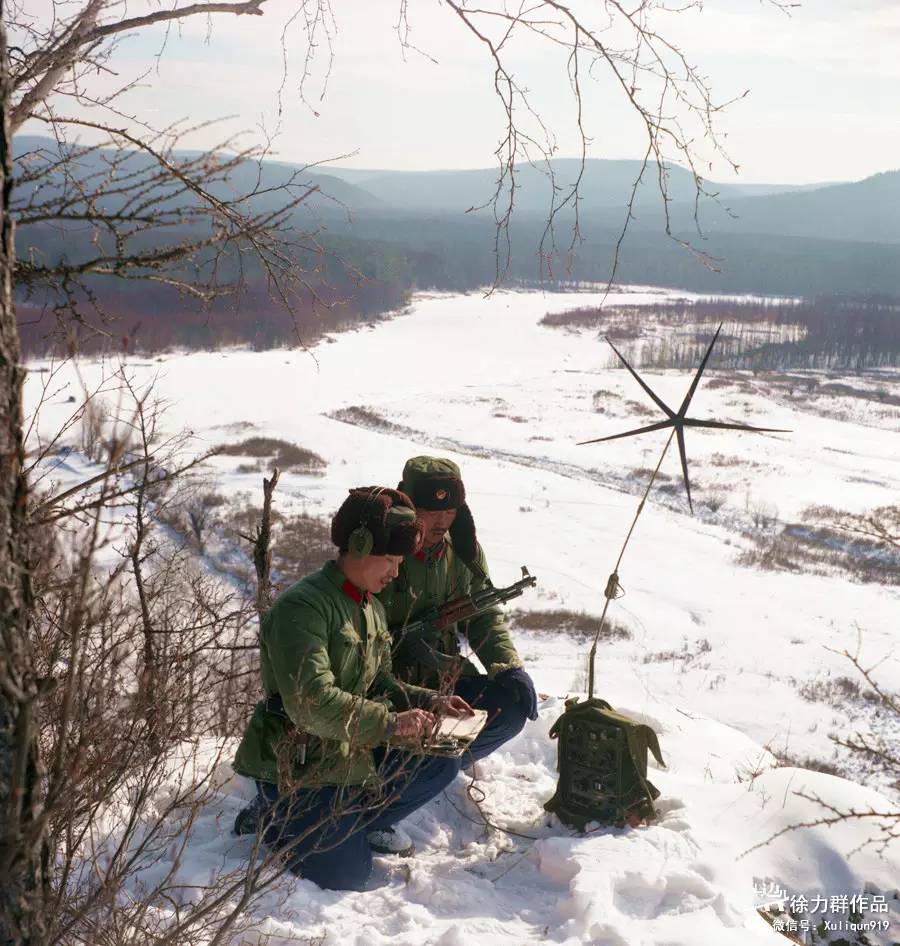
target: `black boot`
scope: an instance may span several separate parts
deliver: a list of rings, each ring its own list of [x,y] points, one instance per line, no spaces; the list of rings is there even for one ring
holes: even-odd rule
[[[367,837],[372,851],[376,853],[404,857],[411,857],[415,852],[415,848],[410,836],[400,827],[389,827],[385,829],[369,831]]]
[[[259,799],[257,795],[257,798],[239,812],[235,819],[233,829],[234,834],[239,836],[244,835],[255,834],[259,828],[260,818]]]

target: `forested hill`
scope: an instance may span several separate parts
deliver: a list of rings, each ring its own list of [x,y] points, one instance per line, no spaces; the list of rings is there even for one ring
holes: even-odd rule
[[[672,229],[686,232],[698,228],[709,234],[767,235],[878,243],[900,243],[900,170],[883,172],[856,182],[798,185],[704,181],[699,201],[691,172],[672,164],[666,169],[664,186]],[[233,171],[229,186],[236,192],[259,191],[253,202],[259,209],[284,199],[277,187],[294,178],[318,189],[307,202],[328,217],[367,212],[388,219],[428,216],[456,218],[464,214],[492,216],[489,202],[496,188],[497,169],[425,171],[421,172],[348,169],[333,165],[307,169],[303,164],[271,160],[259,164],[248,161]],[[515,209],[520,216],[545,218],[553,204],[564,204],[560,220],[564,222],[573,201],[566,199],[578,179],[578,204],[584,232],[620,225],[633,192],[633,228],[657,230],[663,224],[663,206],[657,169],[632,160],[591,160],[558,159],[545,166],[524,164],[517,167]],[[48,139],[19,135],[14,142],[14,154],[21,167],[27,165],[27,154],[40,150],[54,152],[57,145]],[[81,164],[103,166],[102,151],[81,159]],[[149,163],[149,158],[137,154],[132,161]]]
[[[254,207],[257,211],[273,208],[285,200],[285,194],[277,189],[294,179],[303,184],[318,189],[311,197],[310,203],[315,206],[361,209],[382,204],[378,198],[342,178],[320,170],[306,170],[303,165],[273,161],[247,161],[240,164],[232,171],[228,186],[212,187],[215,196],[255,192]],[[17,135],[13,141],[13,157],[20,180],[30,178],[35,167],[59,156],[59,146],[52,139],[30,135]],[[110,152],[98,149],[79,154],[71,166],[71,173],[86,182],[99,182],[109,171]],[[60,186],[63,177],[61,168],[35,179],[20,184],[20,191],[43,190]],[[149,155],[136,151],[128,154],[127,163],[116,171],[120,177],[125,169],[135,175],[139,170],[154,166],[155,162]],[[200,155],[195,151],[184,151],[177,154],[189,159]]]
[[[717,232],[762,233],[878,243],[900,243],[900,170],[877,174],[855,183],[837,184],[808,191],[797,191],[734,200],[729,203],[734,216],[726,215],[709,222]]]
[[[693,179],[683,168],[671,167],[667,183],[673,234],[703,253],[704,261],[664,233],[660,195],[650,173],[635,195],[633,220],[619,253],[616,280],[715,293],[751,293],[812,296],[827,293],[900,295],[900,172],[883,173],[863,181],[806,188],[708,183],[706,189],[719,195],[700,204],[701,233],[693,220]],[[298,232],[316,227],[321,256],[297,259],[317,281],[321,298],[340,305],[324,313],[311,306],[297,317],[307,342],[333,327],[365,319],[400,304],[412,289],[470,290],[495,280],[497,233],[491,210],[464,212],[489,198],[495,187],[496,171],[377,172],[322,168],[306,171],[299,165],[272,161],[238,166],[226,186],[236,193],[259,189],[251,204],[259,211],[284,199],[277,186],[295,177],[318,188],[294,221]],[[522,167],[510,239],[510,262],[505,268],[504,233],[499,241],[505,282],[519,285],[606,281],[610,274],[638,161],[589,161],[580,189],[580,240],[571,248],[571,216],[561,213],[556,222],[556,252],[541,265],[539,255],[552,190],[546,176],[534,167]],[[226,320],[212,321],[189,301],[161,287],[94,285],[109,310],[140,326],[154,346],[172,343],[189,330],[192,345],[248,340],[246,325],[231,334]],[[43,224],[18,227],[17,248],[25,258],[77,260],[92,250],[90,229]],[[267,297],[264,275],[244,260],[249,293],[243,298],[256,324],[250,340],[262,346],[290,342],[295,330]],[[47,139],[19,136],[14,141],[21,196],[36,184],[27,182],[28,155],[39,149],[51,152],[57,146]],[[558,203],[577,172],[578,161],[558,161],[554,163]],[[26,332],[39,343],[45,331],[41,323]],[[103,167],[102,151],[84,158]],[[136,153],[135,164],[149,159]]]
[[[900,243],[876,243],[800,237],[683,230],[672,233],[704,254],[704,259],[658,229],[631,226],[618,254],[616,281],[716,293],[749,293],[810,296],[829,293],[863,293],[900,294]],[[350,241],[378,240],[383,247],[396,247],[416,286],[463,290],[489,282],[495,277],[495,226],[489,219],[433,214],[394,214],[372,211],[356,213],[351,221],[335,220],[330,224],[330,234],[344,233]],[[570,255],[571,231],[559,220],[556,233],[557,254],[541,268],[537,251],[546,228],[543,216],[522,214],[515,219],[510,233],[511,251],[506,281],[518,284],[539,283],[550,289],[557,283],[608,281],[624,217],[581,223],[581,238]]]

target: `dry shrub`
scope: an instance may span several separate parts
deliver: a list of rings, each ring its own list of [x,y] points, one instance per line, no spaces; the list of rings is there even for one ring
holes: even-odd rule
[[[329,414],[332,418],[352,425],[383,432],[396,434],[400,436],[406,436],[417,433],[407,427],[393,423],[369,408],[355,405],[346,408],[342,408]]]
[[[837,764],[809,756],[802,758],[783,751],[777,751],[770,748],[769,749],[778,761],[779,767],[786,767],[803,769],[845,778],[850,777],[847,769]]]
[[[891,505],[878,507],[866,513],[848,513],[826,506],[815,505],[806,508],[803,513],[804,520],[816,522],[855,538],[861,537],[880,549],[889,553],[893,551],[900,552],[900,505]]]
[[[726,468],[732,468],[739,467],[744,470],[764,469],[765,464],[745,457],[740,457],[736,455],[727,455],[720,452],[715,452],[708,457],[706,461],[711,467]]]
[[[606,413],[606,403],[621,400],[621,395],[614,391],[609,389],[599,389],[592,394],[592,402],[593,410],[598,413]]]
[[[710,512],[715,513],[726,503],[728,496],[724,491],[711,491],[703,498],[702,503]]]
[[[714,390],[718,389],[731,388],[736,383],[731,379],[720,377],[711,377],[704,382],[704,388],[708,390]]]
[[[818,702],[827,703],[836,707],[842,707],[848,702],[872,702],[876,695],[870,691],[863,690],[858,681],[846,676],[832,677],[828,675],[823,675],[803,682],[798,686],[797,691],[801,697],[809,702]]]
[[[806,554],[797,539],[784,531],[774,535],[766,533],[745,533],[755,544],[742,552],[737,557],[738,564],[746,566],[754,566],[776,571],[786,571],[800,573],[806,571],[815,572],[810,556]]]
[[[611,326],[607,332],[607,337],[614,342],[631,341],[641,338],[643,334],[643,327],[639,324],[632,324],[630,325],[623,325]]]
[[[228,456],[253,457],[270,460],[269,467],[276,466],[282,471],[287,470],[315,475],[322,475],[327,465],[326,461],[319,455],[308,449],[278,438],[255,436],[235,444],[223,444],[216,448],[217,453]],[[245,464],[240,467],[240,472],[256,472],[266,465],[260,462],[255,465]]]
[[[278,522],[274,534],[273,566],[280,583],[284,581],[288,584],[319,568],[336,554],[335,546],[331,542],[329,520],[304,514],[300,514],[283,518]]]
[[[509,613],[509,619],[514,628],[524,630],[550,632],[561,632],[577,637],[594,639],[600,626],[600,617],[583,612],[576,612],[564,609],[557,609],[548,611],[534,611],[514,610]],[[633,636],[627,627],[607,617],[603,623],[600,640],[609,641],[629,639]]]
[[[787,524],[778,532],[750,531],[743,534],[754,543],[737,557],[740,564],[776,570],[825,575],[841,573],[860,583],[900,584],[900,550],[891,540],[893,527],[889,515],[894,506],[874,511],[882,516],[844,518],[825,507],[811,507],[803,513],[805,522]],[[860,522],[858,527],[848,524],[845,528],[841,522]],[[830,523],[826,525],[812,524],[823,521]]]
[[[562,312],[545,314],[538,324],[550,327],[561,327],[577,329],[596,329],[609,324],[608,310],[602,310],[598,308],[585,308],[567,310]]]
[[[660,482],[660,478],[658,473],[653,489],[658,493],[668,496],[686,496],[684,484],[680,479]],[[704,490],[703,485],[692,478],[691,479],[691,492],[695,502]]]
[[[658,412],[656,409],[650,407],[642,402],[630,399],[627,399],[622,403],[629,413],[641,417],[657,416]]]
[[[335,557],[336,550],[330,539],[330,524],[328,519],[316,517],[305,513],[286,515],[273,509],[271,513],[272,531],[272,567],[277,593],[303,576],[318,569],[328,560]],[[232,537],[239,539],[250,535],[261,520],[262,508],[248,503],[242,506],[230,508],[226,526]],[[242,573],[236,576],[250,583],[252,568],[248,562],[242,565]]]
[[[653,474],[653,469],[648,467],[641,467],[632,469],[630,477],[644,482],[648,481]],[[660,470],[656,474],[655,484],[659,484],[670,481],[673,478]]]
[[[893,406],[900,406],[900,395],[893,394],[882,388],[874,389],[856,388],[848,384],[837,382],[828,382],[818,386],[815,391],[816,395],[829,395],[837,397],[846,397],[872,401]]]
[[[748,487],[744,503],[745,510],[752,524],[754,529],[768,532],[774,530],[778,522],[778,508],[773,504],[757,496],[752,495]]]
[[[190,546],[202,555],[206,554],[206,545],[208,537],[220,529],[222,512],[228,501],[226,496],[216,492],[207,483],[199,483],[196,487],[181,490],[172,501],[159,505],[155,511],[156,518],[176,533]]]
[[[222,494],[200,491],[160,512],[159,519],[188,547],[206,555],[208,565],[220,574],[238,582],[249,597],[257,579],[247,548],[262,517],[262,508],[247,501],[247,494],[241,494],[242,498],[230,501]],[[328,520],[305,514],[286,515],[273,509],[271,513],[273,569],[277,592],[304,575],[317,569],[336,554],[330,539],[330,528]]]
[[[184,899],[183,856],[209,803],[220,803],[213,774],[230,754],[258,690],[253,645],[257,620],[250,601],[196,560],[188,545],[174,541],[161,513],[181,507],[180,489],[198,509],[216,508],[219,500],[200,483],[189,482],[197,461],[176,462],[185,441],[157,437],[159,406],[123,382],[133,399],[133,429],[140,431],[139,462],[126,480],[109,460],[105,478],[86,490],[94,507],[86,518],[61,516],[53,530],[35,523],[31,583],[35,605],[29,627],[29,672],[47,683],[40,696],[40,713],[29,723],[43,763],[38,803],[55,869],[45,894],[45,931],[41,943],[197,943],[226,935],[239,914],[228,914],[243,891],[253,894],[255,881],[251,864],[229,875],[221,864],[210,864],[209,874]],[[128,485],[129,515],[119,516],[108,537],[97,529]],[[23,766],[11,782],[10,797],[23,797],[29,775]]]
[[[86,399],[81,419],[81,429],[80,448],[82,453],[90,460],[96,463],[103,462],[108,455],[105,440],[106,431],[110,423],[110,411],[108,405],[101,399],[95,397]]]
[[[652,652],[644,655],[642,663],[669,662],[682,661],[684,667],[704,654],[711,652],[711,643],[705,638],[695,640],[692,644],[685,638],[680,650],[671,649],[666,651]]]

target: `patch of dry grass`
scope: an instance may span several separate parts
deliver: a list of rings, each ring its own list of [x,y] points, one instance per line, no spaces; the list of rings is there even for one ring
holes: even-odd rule
[[[645,654],[642,659],[642,663],[671,662],[682,662],[686,666],[701,656],[712,651],[710,642],[705,638],[690,642],[686,639],[682,642],[682,646],[679,650],[672,649]]]
[[[832,677],[826,674],[803,682],[797,688],[797,692],[801,697],[809,702],[821,702],[837,707],[843,706],[848,702],[872,702],[877,700],[877,694],[870,690],[864,690],[858,681],[846,676]]]
[[[639,467],[631,470],[630,477],[644,482],[648,481],[653,474],[653,469],[649,467]],[[673,480],[672,476],[660,470],[656,475],[655,483],[659,484]]]
[[[735,382],[732,379],[724,377],[711,377],[704,381],[704,388],[708,390],[712,390],[728,388],[735,386]]]
[[[535,611],[513,610],[508,613],[510,622],[514,628],[531,631],[550,632],[561,632],[573,636],[592,640],[600,626],[600,617],[583,612],[576,612],[564,609],[556,609],[547,611]],[[605,641],[626,640],[632,637],[630,630],[623,625],[606,617],[599,639]]]
[[[597,329],[609,324],[608,312],[596,307],[586,307],[567,310],[562,312],[548,313],[544,315],[539,324],[551,327],[561,327],[579,329]]]
[[[827,575],[841,572],[859,583],[878,583],[888,585],[900,585],[900,549],[889,542],[891,534],[881,537],[874,529],[885,521],[888,529],[892,527],[888,515],[893,507],[875,510],[885,518],[848,517],[826,507],[811,507],[803,512],[803,522],[786,524],[777,532],[762,530],[744,532],[753,544],[738,556],[738,563],[772,570]],[[869,534],[854,530],[854,522],[874,524]]]
[[[621,395],[610,389],[597,389],[592,396],[592,402],[593,410],[598,413],[605,413],[609,404],[621,400]]]
[[[311,450],[278,438],[255,436],[238,443],[221,445],[215,449],[219,455],[258,458],[257,464],[242,464],[239,468],[239,472],[253,472],[267,468],[277,467],[283,471],[300,472],[315,475],[323,475],[328,463],[323,458]]]
[[[804,758],[785,752],[773,750],[769,749],[778,761],[779,767],[787,767],[803,769],[846,778],[850,777],[848,770],[834,763],[808,756]]]
[[[845,383],[837,382],[830,382],[819,385],[814,391],[815,395],[828,395],[838,397],[845,397],[865,400],[893,406],[900,406],[900,395],[896,395],[883,388],[874,389],[856,388]]]
[[[405,436],[416,433],[409,428],[392,422],[383,417],[371,409],[363,406],[354,405],[334,411],[328,416],[343,422],[373,430]]]
[[[711,465],[717,467],[736,467],[745,464],[741,457],[734,455],[727,455],[717,452],[710,455],[707,462]]]
[[[645,417],[656,416],[661,413],[657,409],[653,408],[642,402],[631,399],[625,399],[622,406],[627,410],[630,415],[634,415],[640,417]]]

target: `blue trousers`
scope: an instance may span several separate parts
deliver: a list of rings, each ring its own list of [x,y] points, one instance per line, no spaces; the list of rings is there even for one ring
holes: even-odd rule
[[[488,720],[485,727],[460,760],[462,768],[468,768],[474,763],[490,754],[502,745],[516,736],[524,727],[526,719],[517,702],[501,685],[483,675],[467,677],[460,677],[453,691],[468,702],[474,708],[488,711]]]
[[[301,789],[282,797],[273,783],[257,781],[263,840],[273,849],[286,851],[291,870],[327,889],[363,890],[372,870],[372,854],[366,832],[392,827],[445,789],[456,776],[459,769],[459,759],[431,756],[421,756],[378,748],[373,752],[382,783],[376,790],[368,790],[361,786],[329,786],[313,789]]]
[[[382,782],[376,791],[356,786],[328,786],[315,789],[301,789],[282,797],[273,783],[257,781],[257,807],[264,831],[263,840],[270,848],[286,851],[290,869],[326,889],[363,890],[374,866],[366,832],[391,828],[444,790],[455,778],[459,770],[483,758],[520,732],[526,720],[514,699],[486,676],[461,678],[454,690],[474,707],[488,711],[488,723],[463,757],[418,756],[398,750],[374,749],[374,760]]]

